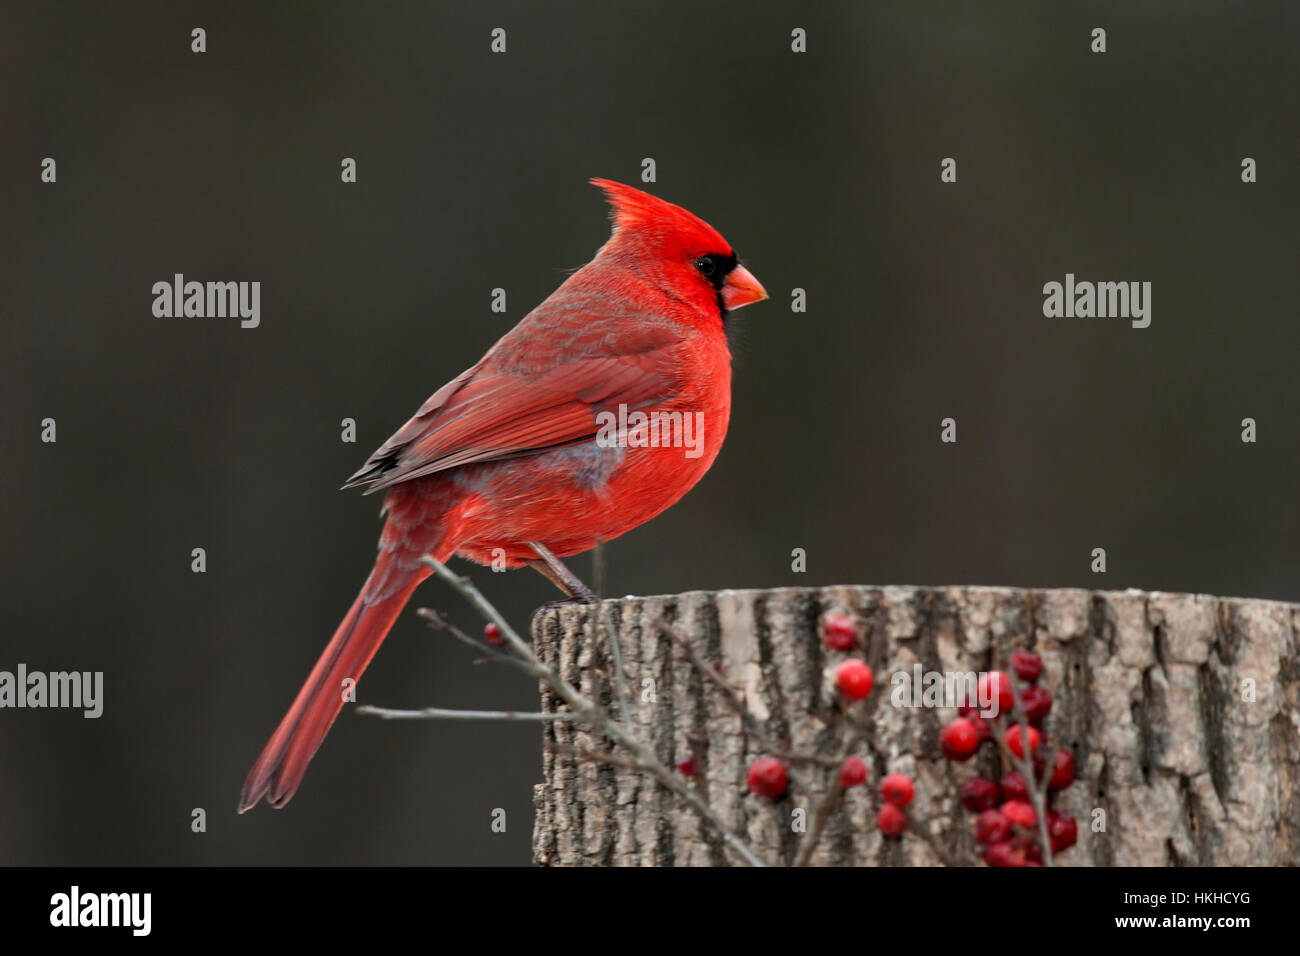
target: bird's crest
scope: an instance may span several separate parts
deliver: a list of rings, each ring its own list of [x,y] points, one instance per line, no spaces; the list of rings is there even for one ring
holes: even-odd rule
[[[715,229],[688,210],[628,185],[601,178],[594,178],[589,182],[603,190],[612,208],[615,238],[636,236],[660,244],[680,245],[684,250],[703,252],[725,252],[730,248],[726,241]]]

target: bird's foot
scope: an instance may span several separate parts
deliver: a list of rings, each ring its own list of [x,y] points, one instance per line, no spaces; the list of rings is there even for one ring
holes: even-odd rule
[[[550,611],[566,607],[596,604],[594,600],[588,600],[581,598],[568,598],[546,602],[535,609],[532,615],[530,629],[535,631],[539,617]]]

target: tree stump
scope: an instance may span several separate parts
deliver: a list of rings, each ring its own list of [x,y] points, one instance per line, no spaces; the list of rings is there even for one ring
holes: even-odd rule
[[[817,865],[975,865],[980,859],[970,815],[958,801],[961,782],[978,772],[997,780],[1006,768],[995,749],[985,746],[966,764],[942,758],[939,729],[956,715],[952,709],[900,707],[890,700],[896,673],[1004,670],[1012,650],[1038,650],[1054,703],[1044,728],[1048,743],[1075,753],[1078,781],[1055,800],[1079,821],[1078,844],[1055,858],[1056,865],[1271,865],[1300,863],[1300,605],[1160,592],[837,586],[635,597],[543,611],[534,619],[533,638],[539,658],[589,698],[622,720],[612,676],[611,634],[620,642],[632,726],[669,768],[694,755],[698,773],[686,781],[765,863],[790,864],[808,835],[792,825],[798,808],[811,815],[836,770],[806,766],[784,798],[773,801],[750,794],[745,780],[750,762],[766,755],[727,696],[663,627],[675,627],[736,691],[743,706],[788,753],[841,757],[846,733],[832,672],[847,655],[865,658],[876,674],[876,687],[862,706],[872,732],[855,751],[869,766],[868,785],[843,792],[807,862]],[[556,721],[544,725],[543,782],[535,787],[534,862],[543,865],[723,865],[738,862],[718,832],[651,776],[635,768],[593,760],[588,752],[619,753],[599,734],[576,722]],[[874,824],[879,780],[892,770],[909,773],[917,783],[902,839],[884,838]],[[830,612],[848,612],[858,624],[859,645],[849,654],[832,651],[821,640],[820,620]],[[543,687],[542,711],[553,712],[565,706]]]

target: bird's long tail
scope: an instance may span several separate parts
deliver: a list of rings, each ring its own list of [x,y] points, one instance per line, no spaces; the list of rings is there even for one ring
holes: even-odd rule
[[[241,814],[265,797],[272,806],[280,808],[292,798],[309,764],[347,700],[355,698],[350,691],[365,670],[419,583],[432,572],[418,561],[423,554],[432,552],[441,562],[450,558],[450,551],[435,544],[443,537],[439,529],[419,528],[421,535],[413,536],[402,514],[390,514],[373,571],[289,709],[250,771],[243,786],[238,809]]]

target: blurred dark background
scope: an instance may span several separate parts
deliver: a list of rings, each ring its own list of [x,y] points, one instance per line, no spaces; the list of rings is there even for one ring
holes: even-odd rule
[[[526,863],[540,759],[536,728],[468,723],[386,723],[344,712],[287,811],[233,812],[243,777],[365,578],[375,549],[378,501],[337,487],[434,390],[473,361],[607,238],[607,211],[589,176],[637,182],[643,157],[657,160],[655,192],[709,219],[737,248],[774,297],[736,317],[734,418],[725,449],[709,476],[674,510],[608,546],[608,594],[842,583],[1133,587],[1300,600],[1300,402],[1297,398],[1295,3],[991,4],[696,2],[643,4],[7,4],[0,14],[3,361],[2,668],[103,670],[104,717],[54,710],[0,711],[0,862],[29,864]],[[479,626],[458,598],[426,583],[359,686],[366,703],[532,709],[536,687],[514,673],[472,666],[472,651],[424,631],[412,609],[431,604]],[[1081,279],[1153,282],[1153,324],[1142,331],[1119,319],[1044,319],[1041,286],[1069,271]],[[154,318],[151,285],[178,272],[193,280],[260,280],[262,326],[244,331],[234,320]],[[552,592],[530,571],[499,576],[463,565],[520,625]],[[1107,548],[1109,573],[1089,573],[1091,548]],[[57,418],[58,444],[40,443],[40,419]],[[494,286],[508,289],[508,315],[489,311]],[[340,183],[341,158],[357,158],[359,182]],[[208,573],[190,573],[191,548],[207,548]],[[1108,53],[1088,51],[1094,26],[1108,29]],[[958,183],[940,183],[940,160],[958,159]],[[958,444],[938,441],[945,416],[958,420]],[[43,157],[57,159],[57,185],[39,182]],[[791,288],[807,289],[807,314],[789,311]],[[1240,442],[1242,418],[1258,420],[1258,444]],[[791,28],[807,29],[808,53],[790,52]],[[1259,183],[1240,182],[1244,156],[1258,160]],[[488,51],[495,26],[508,30],[508,53]],[[340,442],[341,418],[357,419],[357,444]],[[792,548],[808,549],[808,573],[790,571]],[[189,52],[194,26],[206,28],[208,53]],[[208,810],[208,832],[190,832],[192,808]],[[507,810],[507,833],[488,829],[496,807]]]

